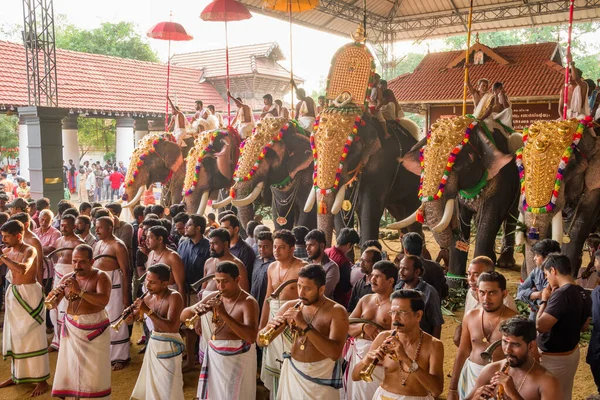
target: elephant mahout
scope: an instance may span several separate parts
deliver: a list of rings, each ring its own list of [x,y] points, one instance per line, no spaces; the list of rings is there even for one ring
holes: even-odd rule
[[[234,179],[235,183],[230,190],[230,196],[221,203],[221,205],[231,202],[238,210],[238,215],[243,226],[254,217],[254,202],[261,198],[263,204],[271,206],[275,229],[290,229],[299,224],[311,229],[316,227],[315,212],[304,212],[303,207],[311,189],[313,160],[308,137],[296,121],[279,118],[264,118],[258,123],[252,135],[245,139],[241,146],[241,153],[235,169]]]
[[[517,242],[526,244],[526,265],[522,269],[522,275],[526,276],[535,266],[531,248],[539,239],[552,238],[562,244],[562,252],[568,256],[571,262],[573,276],[577,273],[580,257],[584,243],[600,216],[600,154],[597,136],[600,132],[599,126],[593,128],[591,118],[581,120],[553,121],[538,121],[523,131],[523,148],[518,152],[517,163],[521,179],[521,195],[519,205],[521,213],[519,219],[525,224],[525,233],[518,235]]]
[[[179,191],[183,194],[183,199],[186,205],[186,212],[191,213],[204,214],[208,200],[217,198],[218,190],[230,187],[235,166],[239,155],[240,138],[235,128],[205,131],[198,134],[193,147],[189,152],[185,169],[183,188]],[[218,203],[212,206],[217,207]]]
[[[497,128],[490,131],[477,120],[468,116],[440,120],[433,124],[429,134],[403,158],[403,165],[410,171],[420,176],[419,195],[422,205],[412,216],[388,227],[398,229],[418,221],[428,225],[441,249],[449,249],[449,273],[460,276],[464,276],[470,240],[471,220],[477,214],[475,221],[477,229],[474,256],[485,255],[495,258],[495,238],[504,221],[513,222],[504,227],[508,234],[507,242],[514,240],[513,227],[516,223],[519,182],[517,168],[512,155],[508,153],[508,139]],[[510,254],[512,258],[512,246],[508,246]],[[502,152],[499,148],[507,150]]]

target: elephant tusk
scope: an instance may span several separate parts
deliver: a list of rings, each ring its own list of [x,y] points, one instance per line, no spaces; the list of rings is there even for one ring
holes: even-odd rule
[[[131,201],[127,203],[122,205],[123,208],[131,208],[138,204],[139,203],[142,196],[144,189],[145,191],[145,186],[141,186],[138,190],[138,191],[134,197]]]
[[[525,242],[525,235],[523,231],[519,230],[515,233],[515,241],[516,245],[523,245]],[[521,223],[524,223],[524,217],[523,213],[519,213],[518,221]]]
[[[305,205],[304,208],[304,212],[306,213],[310,213],[313,207],[316,200],[316,190],[313,188],[311,188],[310,192]]]
[[[200,202],[196,214],[201,216],[204,215],[205,210],[209,199],[209,191],[207,190],[202,193],[202,194]]]
[[[341,210],[342,204],[345,198],[346,187],[345,185],[341,187],[336,196],[333,204],[331,208],[331,212],[334,216],[335,215]]]
[[[563,210],[558,210],[552,219],[552,239],[556,241],[560,244],[562,245],[564,232],[563,226],[562,211]]]
[[[124,202],[122,198],[118,198],[120,199],[115,200],[115,203],[122,204]]]
[[[400,230],[407,227],[411,225],[417,221],[417,216],[418,210],[412,214],[408,217],[400,221],[390,224],[386,226],[386,229],[399,230]]]
[[[260,182],[247,197],[237,200],[233,199],[232,204],[237,207],[242,206],[246,206],[254,202],[256,199],[260,194],[263,188],[264,184],[263,182]]]
[[[436,233],[440,233],[446,229],[449,225],[451,221],[453,215],[454,209],[454,199],[450,199],[446,201],[444,209],[444,213],[439,223],[434,227],[431,230]]]
[[[229,196],[219,202],[213,202],[212,204],[212,208],[215,209],[222,208],[230,204],[232,201],[233,200],[231,196]]]

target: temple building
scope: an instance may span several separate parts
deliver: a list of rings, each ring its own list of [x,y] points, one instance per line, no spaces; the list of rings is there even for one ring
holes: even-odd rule
[[[564,82],[564,68],[562,62],[562,51],[558,43],[549,43],[529,44],[491,48],[477,41],[469,48],[469,74],[472,85],[476,87],[479,79],[484,78],[489,80],[490,91],[494,82],[502,82],[513,108],[513,125],[516,130],[521,130],[535,120],[546,120],[559,119],[558,106],[559,94]],[[427,54],[413,72],[401,75],[387,82],[402,107],[405,111],[418,113],[427,117],[427,126],[438,119],[462,114],[465,50]],[[471,113],[473,109],[472,97],[468,94],[467,103],[467,113]]]

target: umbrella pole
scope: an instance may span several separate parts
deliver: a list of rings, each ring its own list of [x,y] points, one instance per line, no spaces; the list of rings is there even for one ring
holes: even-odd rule
[[[570,72],[571,65],[569,63],[565,69],[565,80],[563,93],[564,99],[563,97],[564,102],[562,118],[563,120],[567,120],[568,102],[568,88],[569,84]],[[572,25],[573,26],[574,1],[575,0],[570,0],[569,17],[568,37],[567,46],[567,54],[571,54]]]
[[[171,40],[169,40],[168,43],[168,62],[167,75],[167,79],[166,98],[167,96],[166,103],[165,125],[165,130],[166,132],[168,127],[169,109],[169,96],[170,74],[170,54]]]
[[[225,29],[226,51],[226,81],[227,93],[229,93],[230,89],[229,65],[228,41],[228,32],[227,21],[225,21]],[[227,96],[227,101],[228,123],[228,127],[231,127],[230,108],[230,98],[228,94]]]
[[[468,21],[467,44],[467,48],[465,54],[465,69],[464,78],[463,97],[462,116],[466,115],[467,90],[467,83],[469,79],[469,70],[468,66],[471,37],[472,16],[473,10],[473,0],[471,0],[470,5]]]
[[[294,100],[294,86],[291,82],[292,82],[294,77],[293,72],[293,49],[292,45],[293,41],[292,36],[292,7],[291,0],[288,1],[289,6],[289,10],[290,38],[290,76],[291,96],[291,101],[290,105],[291,105],[290,115],[292,119],[297,118],[294,114],[295,113]]]

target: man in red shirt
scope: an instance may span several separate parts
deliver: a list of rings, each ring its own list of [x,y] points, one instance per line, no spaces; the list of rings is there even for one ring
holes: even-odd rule
[[[349,228],[343,228],[339,233],[336,239],[336,245],[325,250],[326,255],[339,266],[340,272],[340,279],[334,291],[334,300],[338,303],[347,308],[351,294],[352,288],[350,281],[350,279],[352,264],[346,255],[348,252],[353,251],[354,245],[358,244],[360,240],[358,233],[353,229]]]
[[[124,175],[119,172],[118,171],[118,167],[116,166],[115,165],[114,170],[110,175],[109,178],[111,185],[111,201],[114,201],[115,194],[118,198],[119,193],[119,189],[121,185],[124,181]]]

